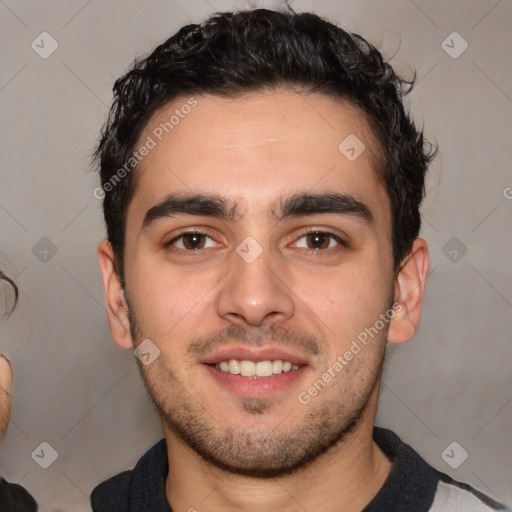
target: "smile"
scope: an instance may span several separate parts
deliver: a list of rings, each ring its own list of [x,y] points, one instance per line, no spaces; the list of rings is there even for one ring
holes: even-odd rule
[[[239,375],[243,377],[262,378],[269,377],[273,375],[277,375],[288,372],[298,370],[301,365],[293,364],[289,361],[277,360],[268,360],[255,362],[250,360],[243,360],[231,359],[210,365],[217,369],[235,375]]]

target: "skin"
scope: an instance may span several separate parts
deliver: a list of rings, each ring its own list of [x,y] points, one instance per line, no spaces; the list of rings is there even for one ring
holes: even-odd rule
[[[5,436],[9,423],[11,411],[11,395],[13,379],[13,374],[11,366],[7,359],[0,353],[0,443]]]
[[[104,239],[98,250],[111,331],[116,344],[129,350],[148,337],[160,350],[160,356],[148,366],[139,364],[146,385],[161,414],[169,459],[166,495],[173,510],[266,511],[333,510],[359,511],[373,499],[388,475],[392,464],[372,440],[385,343],[404,343],[414,335],[418,325],[429,262],[427,244],[417,238],[397,274],[393,269],[389,199],[376,171],[377,147],[363,115],[351,105],[316,94],[305,96],[288,89],[227,99],[211,96],[197,96],[198,106],[145,157],[136,171],[137,188],[127,210],[125,257],[126,291],[120,285],[110,244]],[[242,397],[222,387],[200,364],[201,357],[233,342],[250,348],[279,347],[304,357],[308,364],[289,388],[267,397]],[[185,215],[161,218],[143,228],[144,214],[172,193],[205,193],[218,193],[238,209],[237,220]],[[276,220],[270,213],[280,212],[280,201],[292,193],[346,193],[367,206],[374,221],[369,222],[354,214],[315,213]],[[401,311],[306,405],[299,403],[297,394],[311,387],[364,329],[370,327],[395,302]],[[352,163],[339,152],[338,144],[353,133],[365,144],[366,150]],[[139,140],[143,140],[187,100],[174,101],[154,115]],[[250,264],[240,257],[235,248],[249,235],[257,241],[263,252]],[[191,248],[190,238],[175,239],[187,229],[206,233],[201,250]],[[306,232],[329,231],[346,242],[346,247],[327,237],[318,245]]]

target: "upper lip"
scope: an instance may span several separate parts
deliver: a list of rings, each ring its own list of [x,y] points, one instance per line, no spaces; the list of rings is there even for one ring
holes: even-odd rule
[[[307,360],[302,356],[290,353],[282,349],[276,347],[256,348],[249,348],[245,346],[228,346],[218,349],[199,361],[204,364],[216,364],[222,361],[229,361],[230,359],[243,360],[249,360],[254,362],[282,360],[291,362],[292,364],[303,365],[308,364]]]

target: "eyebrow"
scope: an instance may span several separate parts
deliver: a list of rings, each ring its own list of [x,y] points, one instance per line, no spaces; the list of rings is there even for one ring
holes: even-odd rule
[[[272,208],[269,213],[272,219],[276,221],[281,221],[287,218],[319,214],[334,214],[351,216],[359,219],[368,224],[374,224],[374,218],[369,207],[349,194],[333,193],[298,193],[281,199],[277,203],[278,210]],[[172,217],[179,215],[206,216],[236,222],[241,218],[235,204],[218,194],[205,193],[187,195],[181,194],[170,194],[163,200],[149,209],[144,216],[141,229],[145,229],[160,219]]]

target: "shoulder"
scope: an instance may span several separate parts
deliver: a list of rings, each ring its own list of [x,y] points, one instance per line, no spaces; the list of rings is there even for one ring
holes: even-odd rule
[[[116,475],[96,486],[91,493],[91,504],[94,512],[110,512],[116,510],[120,512],[128,511],[129,501],[129,496],[133,474],[133,470],[129,470]]]
[[[465,483],[459,482],[428,464],[412,447],[405,443],[393,432],[387,429],[374,427],[374,440],[393,463],[391,471],[386,481],[378,494],[364,512],[375,512],[385,510],[393,510],[393,512],[407,512],[411,510],[434,512],[479,512],[506,511],[511,512],[509,508],[497,502],[488,496]]]
[[[0,477],[0,511],[16,510],[20,512],[37,512],[37,503],[27,490],[19,484],[10,483]]]
[[[460,512],[469,511],[474,512],[511,511],[506,506],[497,502],[491,498],[468,484],[456,481],[447,475],[439,472],[439,478],[434,501],[429,512],[462,511]]]
[[[148,450],[139,460],[133,469],[118,474],[101,483],[94,488],[91,494],[91,503],[93,512],[129,512],[142,510],[139,505],[146,503],[149,498],[159,504],[165,500],[165,481],[168,471],[168,465],[166,445],[164,438]]]

